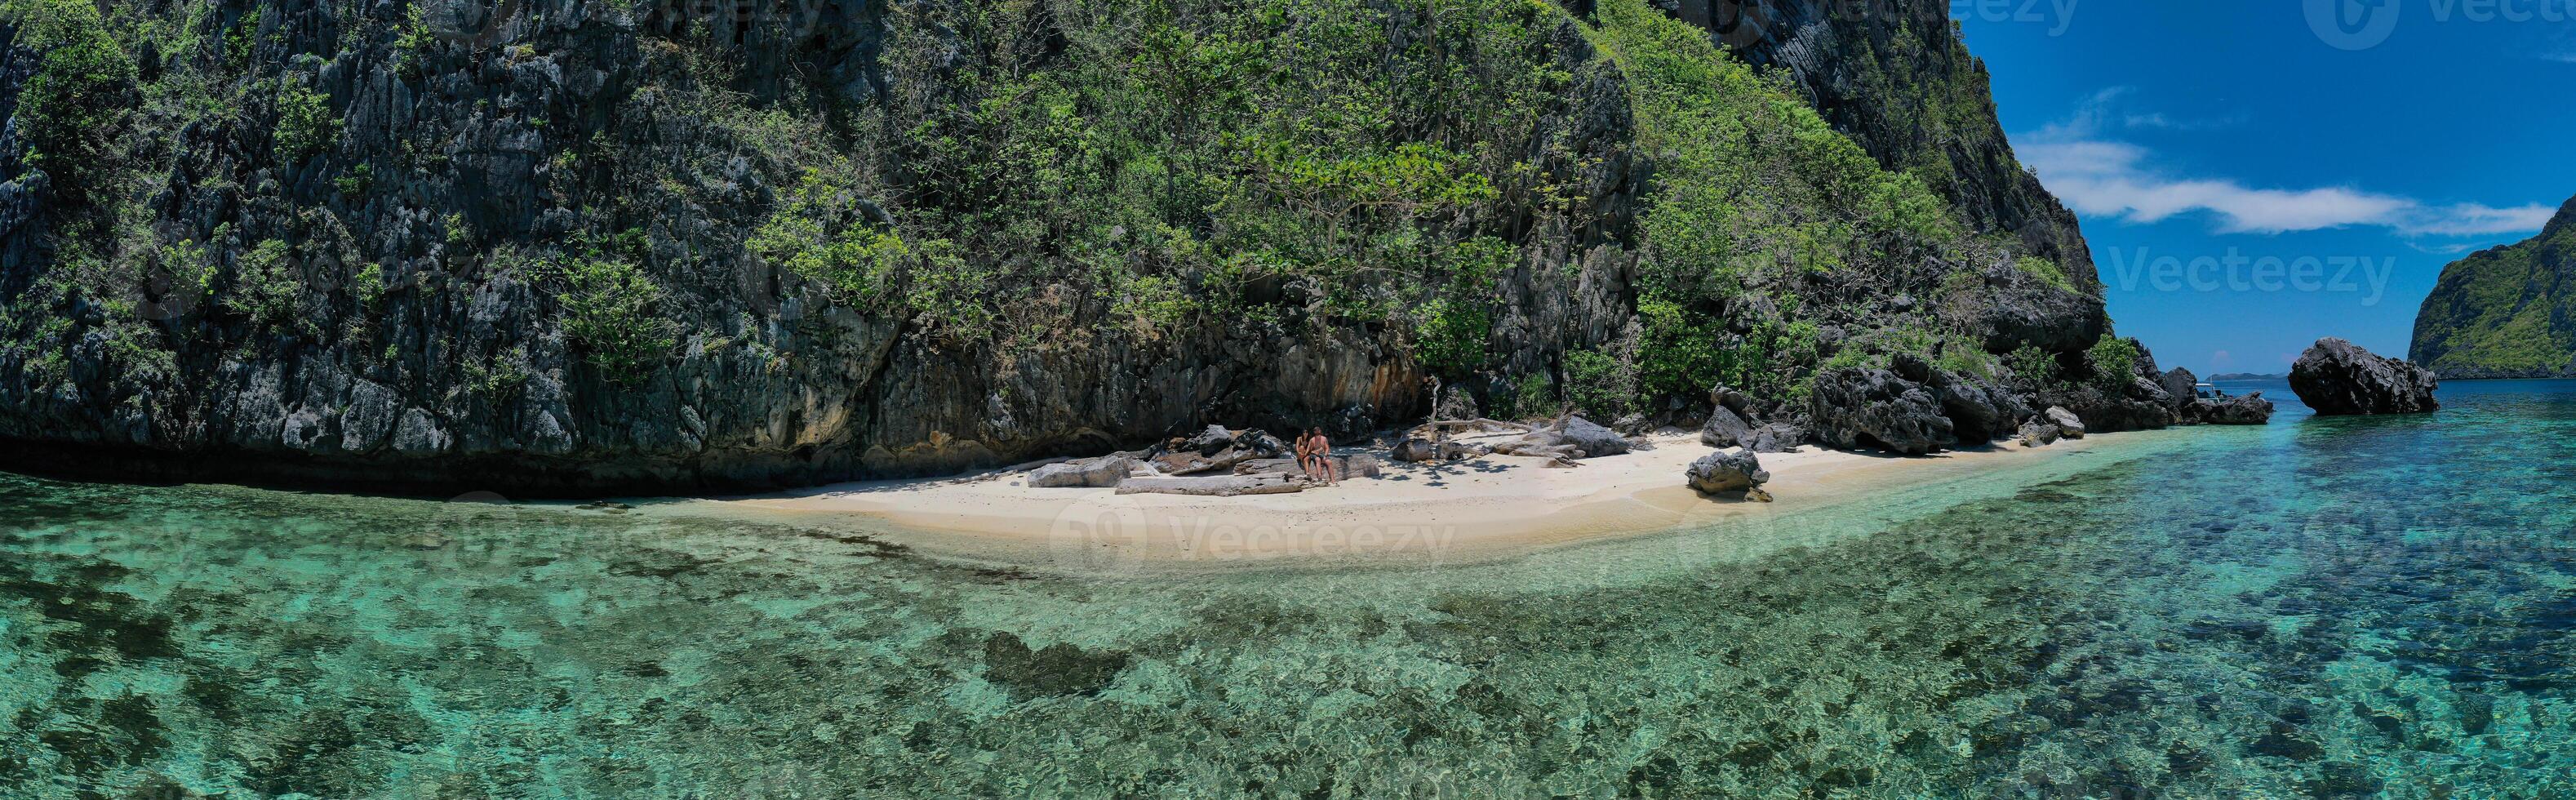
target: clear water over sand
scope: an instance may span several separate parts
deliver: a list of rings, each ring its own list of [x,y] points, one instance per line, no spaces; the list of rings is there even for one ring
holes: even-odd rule
[[[2315,420],[2291,404],[2270,428],[2137,433],[2131,444],[1772,525],[1601,543],[1470,568],[1068,577],[941,564],[858,533],[601,512],[291,494],[219,487],[131,487],[0,479],[0,796],[459,797],[1224,797],[1951,797],[2576,797],[2576,383],[2460,383],[2435,417]]]

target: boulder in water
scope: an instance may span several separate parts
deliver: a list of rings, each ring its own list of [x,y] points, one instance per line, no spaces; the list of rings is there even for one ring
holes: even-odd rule
[[[2434,395],[2439,381],[2431,371],[2399,359],[2380,357],[2343,339],[2329,337],[2319,340],[2296,361],[2288,378],[2293,391],[2320,416],[2426,413],[2440,408]]]

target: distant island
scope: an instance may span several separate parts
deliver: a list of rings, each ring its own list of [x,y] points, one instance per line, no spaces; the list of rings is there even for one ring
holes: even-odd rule
[[[2215,381],[2242,381],[2265,380],[2277,380],[2286,379],[2284,374],[2226,373],[2209,376],[2208,380]]]
[[[2576,199],[2571,199],[2537,237],[2517,244],[2476,252],[2446,267],[2419,312],[2408,358],[2415,363],[2431,369],[2447,379],[2566,377],[2576,374],[2576,281],[2570,281],[2569,270],[2576,265]]]

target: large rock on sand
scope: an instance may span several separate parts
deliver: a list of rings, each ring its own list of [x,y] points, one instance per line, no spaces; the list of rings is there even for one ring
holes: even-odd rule
[[[1025,485],[1034,488],[1110,488],[1116,486],[1139,466],[1139,462],[1124,456],[1109,456],[1099,458],[1061,463],[1041,467],[1030,473]]]
[[[1767,502],[1772,498],[1761,488],[1771,477],[1762,467],[1756,455],[1746,449],[1731,452],[1717,452],[1701,458],[1689,467],[1686,473],[1687,484],[1703,495],[1720,496],[1740,496]]]
[[[2425,413],[2439,409],[2434,395],[2439,383],[2433,372],[2399,359],[2380,357],[2343,339],[2329,337],[2319,340],[2296,361],[2288,378],[2293,391],[2320,416]]]
[[[2083,439],[2088,429],[2082,419],[2072,412],[2062,407],[2050,407],[2045,411],[2044,420],[2057,428],[2060,436],[2066,439]]]
[[[1566,442],[1580,450],[1585,458],[1594,458],[1629,453],[1631,448],[1625,437],[1611,429],[1591,422],[1579,416],[1570,418],[1560,434]]]
[[[1754,427],[1738,412],[1721,405],[1713,409],[1703,426],[1700,436],[1703,445],[1716,448],[1748,446],[1754,435]]]

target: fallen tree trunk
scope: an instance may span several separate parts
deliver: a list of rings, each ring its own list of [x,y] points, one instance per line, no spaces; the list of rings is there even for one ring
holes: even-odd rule
[[[971,476],[966,480],[975,481],[993,481],[1008,475],[1029,472],[1043,467],[1080,460],[1080,457],[1057,457],[1059,458],[1042,459],[991,470]]]
[[[1379,477],[1382,467],[1377,458],[1367,455],[1331,456],[1336,477],[1342,479]],[[1295,459],[1279,458],[1249,460],[1236,465],[1233,470],[1235,475],[1273,475],[1305,477]]]
[[[1146,493],[1218,497],[1294,493],[1303,491],[1306,487],[1305,482],[1263,475],[1259,476],[1235,476],[1204,478],[1179,478],[1163,477],[1126,479],[1118,484],[1116,493],[1122,495]]]

